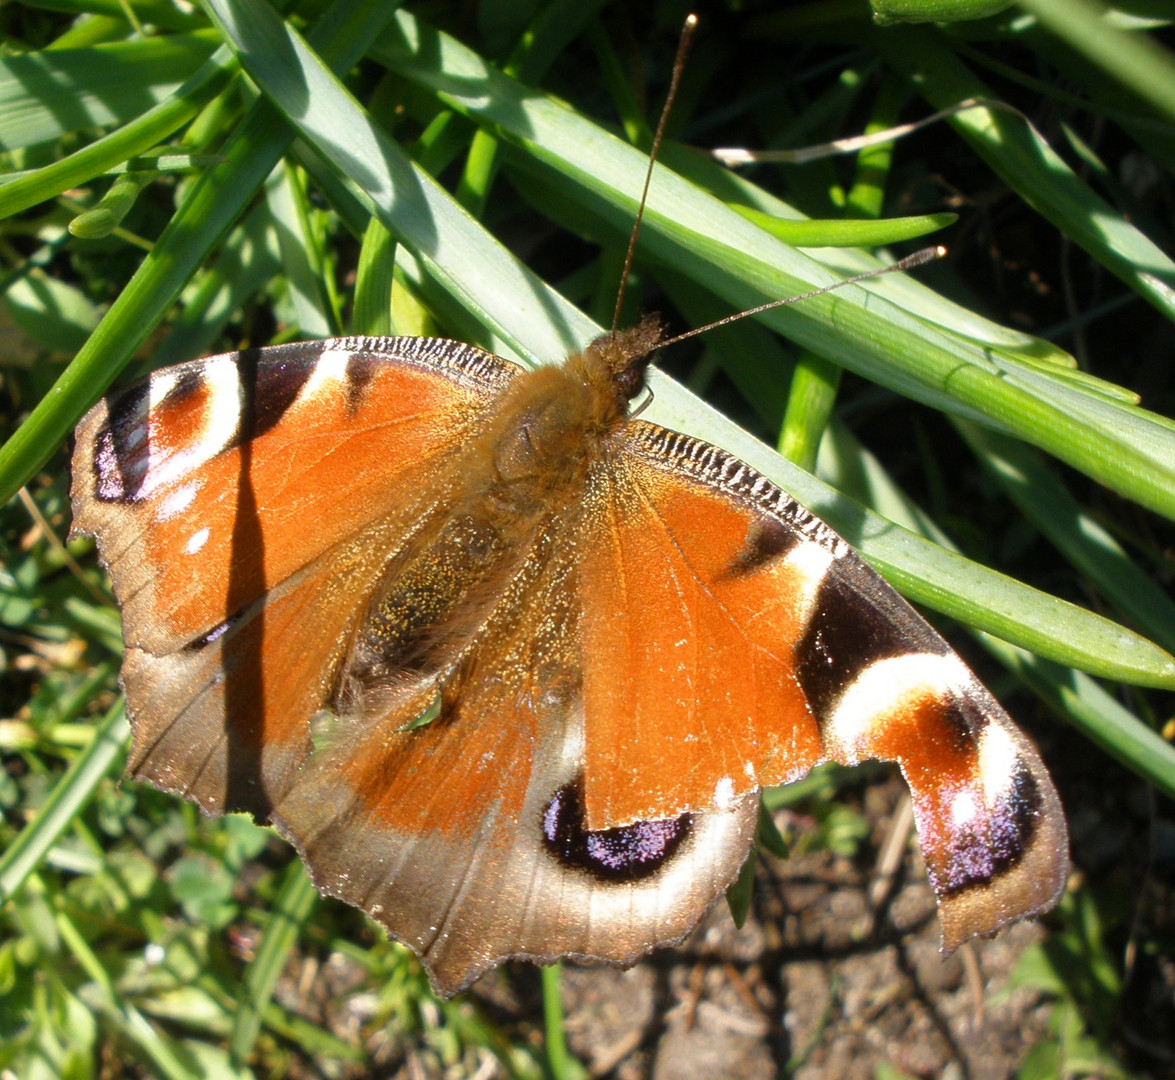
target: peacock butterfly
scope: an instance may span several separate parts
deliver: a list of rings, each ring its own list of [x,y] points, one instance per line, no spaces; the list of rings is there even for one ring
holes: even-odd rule
[[[920,844],[939,905],[944,949],[1053,906],[1067,878],[1067,831],[1059,800],[1036,750],[944,641],[844,540],[765,478],[721,449],[630,416],[662,329],[652,320],[601,339],[560,366],[528,370],[470,345],[434,338],[342,338],[229,353],[160,370],[100,401],[79,424],[73,460],[74,533],[94,533],[124,615],[123,683],[135,738],[128,774],[194,800],[208,814],[245,810],[272,824],[298,849],[319,889],[362,908],[420,955],[439,994],[453,995],[506,957],[550,961],[561,956],[624,964],[686,935],[737,874],[755,834],[759,788],[793,781],[822,761],[896,760],[912,791]]]

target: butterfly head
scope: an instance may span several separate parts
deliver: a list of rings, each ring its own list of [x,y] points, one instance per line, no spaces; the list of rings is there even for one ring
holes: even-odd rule
[[[587,355],[598,363],[608,372],[620,403],[624,406],[639,395],[646,385],[646,373],[654,353],[664,338],[664,330],[659,315],[653,313],[645,316],[636,326],[604,335],[594,341],[586,351]]]

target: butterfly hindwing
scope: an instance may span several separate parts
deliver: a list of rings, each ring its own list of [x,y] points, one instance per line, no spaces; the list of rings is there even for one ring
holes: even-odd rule
[[[673,815],[673,819],[631,823],[625,828],[590,831],[583,815],[584,733],[573,548],[554,519],[535,535],[464,649],[442,673],[420,673],[418,687],[405,680],[399,697],[382,695],[378,717],[364,718],[361,691],[351,699],[357,714],[336,716],[273,815],[279,828],[300,849],[319,888],[363,908],[421,956],[439,993],[454,994],[491,966],[511,957],[550,961],[561,955],[629,964],[655,946],[678,942],[739,871],[758,817],[756,796],[732,800],[720,811]],[[412,722],[433,706],[425,723]]]

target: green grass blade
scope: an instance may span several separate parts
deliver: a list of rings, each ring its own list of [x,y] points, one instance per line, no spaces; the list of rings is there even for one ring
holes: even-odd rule
[[[223,1049],[195,1041],[183,1041],[165,1033],[132,1004],[125,1001],[110,1001],[98,992],[83,994],[93,1009],[101,1013],[117,1035],[130,1045],[132,1053],[140,1057],[150,1070],[148,1074],[158,1080],[252,1080],[253,1074],[248,1070],[231,1066]],[[92,985],[84,990],[96,989]]]
[[[1170,798],[1175,798],[1175,748],[1126,709],[1112,696],[1086,675],[1073,671],[994,639],[987,639],[984,645],[1086,735],[1138,775],[1154,784]]]
[[[870,289],[912,314],[985,346],[1004,348],[1018,355],[1028,352],[1072,365],[1073,358],[1048,342],[994,322],[936,293],[914,275],[890,274],[869,282]],[[740,207],[751,207],[773,218],[806,223],[812,220],[773,194],[688,148],[669,142],[663,146],[660,162],[738,211]],[[884,265],[879,258],[851,248],[819,248],[808,253],[844,277]]]
[[[1084,184],[1023,118],[1008,111],[980,106],[956,114],[948,121],[996,173],[1031,206],[1169,318],[1175,318],[1175,262]],[[932,30],[906,27],[900,34],[876,34],[874,43],[894,69],[909,78],[935,108],[946,108],[973,98],[991,99],[997,96],[963,64]]]
[[[385,336],[392,333],[392,296],[396,249],[394,237],[377,218],[372,217],[364,234],[357,265],[353,312],[351,329],[353,333],[376,336]]]
[[[418,250],[438,285],[521,354],[556,360],[566,352],[568,334],[582,334],[581,343],[600,331],[518,263],[470,218],[378,128],[298,38],[275,17],[251,14],[247,22],[223,0],[211,0],[209,8],[239,52],[245,69],[299,127],[302,137],[348,174],[353,190],[400,240]],[[1029,647],[1104,675],[1152,685],[1175,685],[1175,660],[1118,625],[1038,593],[942,549],[872,515],[782,459],[661,374],[654,373],[652,415],[673,429],[694,431],[739,454],[835,526],[908,595],[928,605]],[[1059,621],[1073,630],[1060,642],[1055,631]],[[433,53],[442,57],[453,45],[438,40]],[[278,63],[272,58],[294,55],[298,63]]]
[[[564,1029],[564,1015],[561,997],[561,965],[557,963],[542,967],[541,972],[545,1038],[547,1064],[552,1080],[571,1080],[575,1077],[584,1075],[584,1070],[578,1068],[568,1049]]]
[[[91,742],[57,783],[44,805],[0,858],[0,904],[15,895],[92,796],[97,786],[125,756],[130,740],[130,732],[121,698],[96,728]]]
[[[212,265],[199,271],[193,279],[194,287],[187,292],[182,312],[171,322],[169,332],[152,356],[152,367],[160,367],[191,359],[211,350],[226,325],[248,299],[260,291],[281,272],[282,264],[276,236],[266,207],[261,204],[249,211],[242,223],[231,231]]]
[[[493,237],[461,208],[372,121],[299,37],[262,5],[214,0],[207,6],[235,48],[251,77],[273,99],[329,166],[346,174],[353,194],[399,238],[425,259],[429,272],[467,311],[471,311],[520,358],[558,360],[596,334],[599,329],[505,252]]]
[[[733,206],[735,210],[768,233],[789,244],[802,247],[821,246],[871,247],[888,245],[921,238],[953,224],[959,215],[944,213],[874,220],[796,220],[775,217],[749,207]]]
[[[224,89],[237,71],[237,66],[229,50],[223,46],[211,56],[201,69],[171,95],[114,132],[51,164],[6,182],[0,179],[0,219],[57,196],[67,189],[78,186],[157,145],[197,114],[199,110]]]
[[[197,9],[175,4],[173,0],[31,0],[22,6],[83,16],[100,15],[114,18],[124,23],[128,16],[133,16],[139,25],[152,24],[158,27],[174,30],[192,29],[195,24],[202,24],[204,20]]]
[[[1086,513],[1065,487],[1058,476],[1028,448],[972,424],[956,420],[956,428],[1028,520],[1032,521],[1067,560],[1081,573],[1103,590],[1116,606],[1168,650],[1175,650],[1175,604],[1162,592],[1155,589],[1151,578],[1132,562],[1111,534]]]
[[[218,42],[214,33],[202,29],[191,34],[149,38],[73,50],[48,50],[0,58],[0,150],[10,150],[49,142],[78,129],[130,121],[143,113],[145,104],[154,105],[172,93],[206,61]]]
[[[295,325],[301,334],[308,337],[324,337],[341,332],[341,326],[321,286],[325,279],[322,254],[310,225],[304,192],[291,164],[285,163],[271,175],[266,185],[266,198],[273,226],[277,234],[281,256],[281,264],[289,287]]]
[[[199,179],[154,247],[86,343],[46,397],[0,451],[0,502],[37,471],[54,447],[60,445],[92,402],[99,397],[151,330],[159,322],[193,274],[258,189],[292,138],[281,117],[263,101],[251,112],[225,148],[225,162]]]
[[[1108,18],[1110,9],[1095,0],[1021,0],[1021,6],[1036,15],[1046,27],[1081,54],[1150,103],[1167,118],[1169,123],[1175,123],[1175,57],[1147,34],[1127,32],[1112,25]]]
[[[242,983],[229,1044],[230,1059],[237,1065],[243,1065],[250,1056],[275,987],[299,935],[302,926],[310,916],[318,900],[318,893],[309,879],[301,862],[296,859],[289,864],[278,896],[272,907],[269,921]]]
[[[1043,375],[1039,370],[952,334],[938,333],[882,300],[872,282],[768,313],[762,320],[803,346],[872,380],[938,408],[995,425],[1045,449],[1125,495],[1175,518],[1175,435],[1146,411],[1117,406]],[[567,193],[587,202],[622,234],[634,216],[646,158],[556,101],[535,93],[487,67],[479,57],[403,13],[373,51],[408,77],[435,90],[442,102],[514,136],[537,168],[541,162],[565,177]],[[778,241],[665,169],[655,179],[645,217],[643,249],[665,264],[687,272],[739,309],[834,281],[819,263]]]
[[[866,290],[849,289],[764,316],[765,320],[809,348],[870,378],[938,407],[1003,426],[1145,504],[1175,517],[1175,434],[1142,410],[1125,408],[1049,379],[1038,370],[953,337],[933,334]],[[304,106],[298,89],[287,105],[327,161],[365,163],[354,178],[369,199],[399,221],[388,226],[427,259],[431,271],[517,353],[552,360],[591,337],[592,329],[555,328],[528,304],[528,296],[547,289],[501,263],[498,275],[486,273],[485,260],[495,258],[493,242],[480,239],[477,228],[464,227],[444,200],[435,199],[401,159],[392,173],[381,159],[396,152],[384,135],[369,128],[357,142],[318,123],[318,105]],[[644,157],[562,106],[488,69],[476,55],[400,13],[394,37],[385,38],[375,50],[413,79],[442,89],[441,99],[470,114],[520,133],[533,157],[557,164],[571,191],[596,199],[604,213],[629,222],[635,209],[633,191],[640,191]],[[813,261],[775,241],[670,174],[658,174],[645,220],[650,249],[665,262],[687,267],[738,306],[799,291],[830,279]],[[282,73],[261,48],[251,50],[252,76],[276,96],[282,93]],[[361,111],[338,92],[336,106],[353,111],[355,132],[367,123]],[[782,272],[788,265],[806,278]],[[509,327],[498,313],[509,311]]]

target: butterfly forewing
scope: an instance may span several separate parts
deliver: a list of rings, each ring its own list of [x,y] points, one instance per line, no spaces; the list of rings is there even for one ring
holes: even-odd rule
[[[823,758],[819,732],[795,677],[794,631],[803,626],[831,555],[818,545],[805,545],[795,530],[735,497],[739,479],[724,480],[723,470],[738,471],[748,486],[766,481],[717,449],[641,422],[633,422],[624,439],[602,462],[587,503],[590,527],[581,542],[582,637],[589,766],[586,795],[588,819],[602,827],[672,812],[720,806],[760,787],[797,779]]]
[[[265,814],[275,791],[284,789],[306,746],[308,717],[323,704],[353,628],[395,554],[426,530],[463,448],[479,433],[490,404],[520,369],[485,352],[446,340],[351,338],[227,354],[166,369],[105,399],[84,418],[77,431],[73,465],[74,530],[95,533],[122,609],[126,650],[123,679],[134,724],[133,773],[195,798],[206,810],[249,809]]]
[[[922,850],[939,901],[946,948],[1054,904],[1067,875],[1067,837],[1056,791],[1034,748],[948,646],[839,536],[750,467],[711,445],[640,422],[632,422],[600,485],[606,527],[593,530],[584,554],[584,671],[588,742],[587,808],[602,824],[648,817],[651,811],[714,806],[762,786],[789,782],[823,759],[852,764],[871,758],[898,762],[911,789]]]

